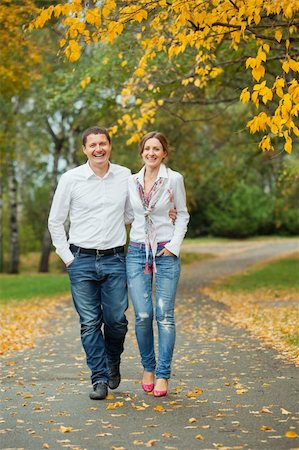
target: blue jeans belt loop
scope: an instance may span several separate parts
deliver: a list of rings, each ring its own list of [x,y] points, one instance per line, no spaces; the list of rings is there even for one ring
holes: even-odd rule
[[[71,244],[70,245],[70,250],[73,251],[78,251],[79,249],[79,252],[85,254],[89,254],[97,256],[102,256],[115,255],[113,254],[124,252],[124,246],[119,246],[114,248],[106,249],[100,250],[102,249],[88,249],[76,246],[77,245]]]

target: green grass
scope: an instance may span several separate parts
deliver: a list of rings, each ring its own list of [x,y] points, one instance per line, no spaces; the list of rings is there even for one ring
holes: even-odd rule
[[[206,237],[190,238],[185,238],[183,242],[185,243],[183,244],[202,243],[208,243],[227,242],[234,241],[233,239],[217,237],[209,236],[204,236]]]
[[[0,275],[0,303],[4,304],[12,300],[24,300],[41,297],[42,298],[47,298],[68,293],[70,291],[69,284],[69,280],[67,274],[31,274],[25,275],[19,274],[21,275]]]
[[[184,264],[188,264],[199,261],[209,259],[214,257],[214,255],[210,254],[199,253],[191,252],[181,252],[180,255],[181,263]]]
[[[293,334],[295,335],[291,335],[286,337],[286,341],[290,344],[295,346],[299,346],[299,334]]]
[[[264,266],[257,268],[253,268],[246,273],[234,276],[218,284],[217,287],[218,287],[230,290],[234,292],[239,291],[253,291],[260,288],[283,289],[299,289],[299,256],[294,256],[269,263]]]

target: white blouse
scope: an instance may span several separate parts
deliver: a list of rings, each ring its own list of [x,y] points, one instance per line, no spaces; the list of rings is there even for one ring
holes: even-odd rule
[[[183,176],[179,173],[172,170],[161,164],[157,177],[157,179],[161,177],[165,178],[166,180],[162,187],[163,191],[158,200],[153,211],[151,213],[151,217],[156,228],[157,242],[161,242],[170,241],[165,246],[170,252],[178,256],[180,251],[180,247],[186,233],[189,220],[189,216],[186,205],[186,195],[184,185]],[[145,243],[145,212],[139,194],[136,181],[137,178],[144,188],[144,176],[145,166],[138,173],[129,177],[129,198],[133,210],[134,218],[131,227],[130,236],[130,240],[134,242],[141,243]],[[176,207],[177,216],[174,224],[169,216],[169,210]]]

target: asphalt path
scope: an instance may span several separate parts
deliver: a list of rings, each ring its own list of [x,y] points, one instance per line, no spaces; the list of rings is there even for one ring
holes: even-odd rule
[[[185,245],[185,250],[213,253],[215,258],[185,266],[183,270],[176,305],[177,338],[169,396],[159,399],[142,392],[140,382],[141,370],[134,332],[132,309],[128,309],[129,329],[122,361],[122,381],[118,389],[109,393],[114,397],[101,401],[89,400],[90,380],[80,342],[78,321],[70,301],[61,303],[59,318],[47,325],[50,335],[39,340],[35,349],[12,353],[1,360],[1,407],[0,448],[33,450],[42,448],[83,450],[138,449],[150,447],[173,450],[205,450],[224,449],[270,450],[299,449],[299,439],[290,437],[299,434],[298,419],[298,370],[293,364],[283,361],[275,351],[265,347],[258,341],[250,337],[246,331],[231,325],[227,306],[201,296],[200,288],[219,277],[240,271],[259,261],[263,261],[298,250],[298,240],[286,240],[242,242],[232,244],[201,244],[191,248]]]

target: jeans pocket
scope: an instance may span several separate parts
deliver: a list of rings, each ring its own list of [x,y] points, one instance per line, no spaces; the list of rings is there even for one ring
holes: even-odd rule
[[[124,253],[116,253],[115,256],[121,263],[125,263],[125,260],[126,258]]]

